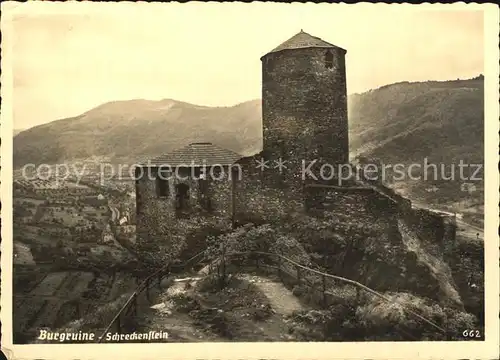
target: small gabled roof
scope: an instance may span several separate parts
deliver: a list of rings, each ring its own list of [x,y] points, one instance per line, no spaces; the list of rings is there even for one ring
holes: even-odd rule
[[[165,154],[150,160],[141,166],[168,166],[172,167],[183,166],[189,167],[194,166],[229,165],[233,164],[243,156],[240,154],[217,146],[209,142],[201,142],[199,143],[193,143],[181,148],[175,150],[169,154]]]
[[[330,48],[344,50],[342,51],[346,52],[346,50],[337,46],[327,42],[318,37],[315,37],[301,30],[301,31],[292,37],[275,48],[265,55],[263,57],[271,53],[279,52],[285,50],[297,49],[302,48]]]

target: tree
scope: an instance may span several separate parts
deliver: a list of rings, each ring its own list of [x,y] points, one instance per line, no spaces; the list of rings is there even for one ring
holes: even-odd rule
[[[239,228],[235,231],[217,237],[212,236],[207,239],[208,246],[207,253],[207,257],[211,259],[220,259],[220,271],[219,276],[222,286],[225,282],[226,278],[226,269],[228,268],[229,260],[233,258],[230,254],[241,253],[238,257],[242,263],[248,263],[252,264],[265,259],[268,261],[274,261],[278,258],[271,256],[267,257],[261,253],[277,254],[285,256],[291,260],[307,266],[311,265],[310,257],[298,240],[291,236],[282,232],[269,224],[265,224],[260,226],[249,225]],[[236,273],[243,267],[239,266],[231,272]]]

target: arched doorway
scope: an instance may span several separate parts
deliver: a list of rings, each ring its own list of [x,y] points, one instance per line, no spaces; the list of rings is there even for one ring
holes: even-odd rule
[[[176,194],[176,209],[180,211],[186,210],[188,208],[189,204],[189,189],[190,189],[188,185],[184,183],[180,183],[175,186]]]

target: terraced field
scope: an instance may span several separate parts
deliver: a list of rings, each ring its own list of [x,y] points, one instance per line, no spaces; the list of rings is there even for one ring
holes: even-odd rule
[[[65,282],[56,295],[63,297],[79,297],[87,288],[90,282],[93,280],[94,276],[91,272],[76,272],[71,274],[68,278],[69,280]]]
[[[19,273],[21,272],[16,272],[16,276],[14,278],[14,285],[13,287],[14,293],[29,293],[39,285],[43,281],[47,274],[42,271],[34,273],[32,272],[29,273],[25,272]]]
[[[53,324],[52,328],[58,329],[65,326],[72,321],[80,318],[96,310],[102,304],[93,304],[89,302],[82,302],[77,305],[73,302],[64,302],[60,307],[58,312],[57,317]]]
[[[35,289],[31,291],[31,295],[53,295],[63,284],[69,274],[66,272],[55,272],[47,275],[42,281]]]
[[[32,323],[36,320],[40,311],[45,304],[46,300],[44,299],[36,298],[26,299],[22,301],[16,301],[16,298],[14,297],[15,308],[14,309],[13,317],[14,333],[18,332],[21,333],[30,328]]]
[[[47,327],[51,327],[52,324],[55,323],[59,309],[62,304],[62,301],[55,299],[57,300],[47,300],[44,305],[33,324],[31,327],[37,329]]]
[[[129,274],[119,272],[115,274],[100,274],[96,279],[93,273],[80,271],[63,272],[61,271],[44,274],[34,273],[29,277],[23,274],[22,281],[29,285],[16,287],[16,292],[14,296],[14,341],[18,342],[16,338],[32,337],[37,335],[40,328],[47,327],[53,329],[60,327],[73,320],[77,319],[94,310],[102,304],[115,299],[122,294],[135,288],[135,279]]]
[[[119,296],[127,291],[136,287],[135,279],[128,274],[121,273],[117,273],[113,282],[113,284],[107,298],[110,302]]]

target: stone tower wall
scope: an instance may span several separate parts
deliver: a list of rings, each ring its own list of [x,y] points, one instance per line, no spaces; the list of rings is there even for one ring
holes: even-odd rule
[[[300,171],[302,159],[308,162],[318,158],[317,169],[322,163],[337,164],[348,163],[348,127],[345,59],[345,51],[337,48],[303,48],[270,53],[262,58],[262,97],[264,154],[269,158],[282,158],[287,160],[295,172]],[[328,68],[326,55],[329,50],[332,56],[332,67]]]

